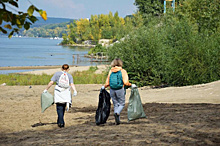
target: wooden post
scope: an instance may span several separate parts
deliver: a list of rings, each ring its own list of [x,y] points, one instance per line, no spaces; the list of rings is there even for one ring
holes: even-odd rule
[[[73,59],[73,64],[75,61],[75,55],[74,54],[72,55]]]
[[[80,60],[79,54],[78,53],[77,56],[77,64]]]
[[[103,52],[101,52],[101,63],[103,59]]]
[[[91,62],[93,62],[93,54],[91,54]]]

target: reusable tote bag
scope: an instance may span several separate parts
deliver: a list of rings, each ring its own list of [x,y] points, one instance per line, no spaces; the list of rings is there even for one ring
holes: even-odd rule
[[[128,110],[127,108],[128,115],[127,113],[128,117],[128,121],[136,120],[137,119],[142,118],[146,118],[146,115],[143,109],[142,103],[140,97],[138,90],[138,88],[136,87],[131,89],[131,94],[129,99]]]

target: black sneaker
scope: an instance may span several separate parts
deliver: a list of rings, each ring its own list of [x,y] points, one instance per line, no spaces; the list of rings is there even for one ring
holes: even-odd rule
[[[116,113],[114,114],[116,125],[119,125],[120,124],[119,115]]]
[[[58,127],[63,128],[64,126],[64,124],[60,124],[59,122]]]

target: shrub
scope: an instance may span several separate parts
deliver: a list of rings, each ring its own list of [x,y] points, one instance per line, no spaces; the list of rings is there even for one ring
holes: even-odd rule
[[[114,46],[109,48],[108,51],[109,59],[112,60],[117,57],[121,58],[124,62],[124,67],[128,72],[130,81],[140,86],[151,85],[159,85],[163,84],[179,86],[206,83],[220,79],[220,38],[219,31],[210,36],[209,33],[199,33],[197,26],[193,24],[186,18],[177,19],[173,14],[167,14],[158,22],[156,18],[147,25],[140,28],[136,31],[129,33],[125,40],[119,43],[115,43]]]

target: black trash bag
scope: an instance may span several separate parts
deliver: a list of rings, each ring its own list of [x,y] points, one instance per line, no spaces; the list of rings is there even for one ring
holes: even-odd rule
[[[107,120],[110,114],[111,105],[110,98],[111,98],[109,93],[104,89],[101,89],[100,91],[99,98],[98,109],[97,107],[95,118],[96,121],[96,125],[98,125],[106,123]]]

